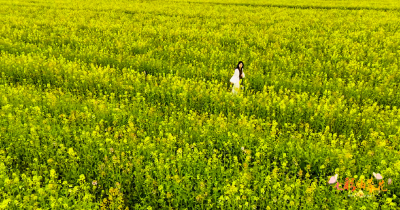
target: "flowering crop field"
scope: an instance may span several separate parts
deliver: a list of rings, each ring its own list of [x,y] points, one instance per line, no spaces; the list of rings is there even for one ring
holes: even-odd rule
[[[54,0],[0,0],[0,209],[317,209],[399,209],[400,175],[400,0],[349,0],[345,1],[325,0],[175,0]],[[245,63],[243,89],[239,95],[232,95],[229,81],[239,60]],[[333,185],[330,179],[338,178]]]

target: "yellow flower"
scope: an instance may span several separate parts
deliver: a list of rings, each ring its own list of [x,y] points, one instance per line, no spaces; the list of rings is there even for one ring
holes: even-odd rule
[[[303,173],[303,172],[300,168],[300,171],[298,173],[299,177],[301,177]]]
[[[309,194],[313,193],[314,189],[311,187],[310,187],[306,189],[306,193]]]
[[[346,153],[345,156],[346,159],[350,159],[354,156],[350,153]]]
[[[174,195],[172,193],[168,192],[166,196],[168,199],[172,197]]]
[[[56,178],[56,171],[53,169],[51,169],[50,172],[50,178]]]
[[[85,179],[85,175],[81,174],[79,178],[79,181],[84,181]]]
[[[7,209],[8,204],[11,202],[11,199],[5,199],[5,201],[4,199],[0,205],[0,209]]]
[[[354,195],[357,197],[364,197],[364,194],[362,190],[360,190]]]

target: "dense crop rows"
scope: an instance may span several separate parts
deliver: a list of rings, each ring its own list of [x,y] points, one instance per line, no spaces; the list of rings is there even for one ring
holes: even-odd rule
[[[400,141],[399,93],[400,73],[400,42],[398,2],[386,0],[379,4],[367,0],[339,2],[319,1],[283,1],[278,4],[273,1],[167,1],[81,1],[4,1],[0,0],[0,209],[162,209],[244,209],[319,208],[390,209],[399,206]],[[343,183],[346,178],[372,177],[373,171],[382,174],[386,182],[390,177],[393,183],[383,186],[389,190],[372,197],[349,197],[347,192],[337,190],[326,182],[332,175],[339,174],[339,182]],[[235,65],[240,59],[245,62],[244,93],[233,97],[228,87]]]

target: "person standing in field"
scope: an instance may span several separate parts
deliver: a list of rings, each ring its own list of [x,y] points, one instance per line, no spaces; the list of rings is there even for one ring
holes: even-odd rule
[[[244,63],[241,61],[240,60],[236,68],[233,76],[232,76],[230,80],[231,84],[233,84],[232,92],[233,94],[237,94],[238,93],[240,89],[240,85],[241,79],[245,77],[245,75],[243,71]]]

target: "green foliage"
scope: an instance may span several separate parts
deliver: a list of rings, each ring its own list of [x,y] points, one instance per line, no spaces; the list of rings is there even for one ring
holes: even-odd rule
[[[244,0],[158,1],[14,1],[0,0],[0,120],[0,209],[300,209],[396,209],[400,199],[395,195],[400,189],[398,182],[400,170],[399,65],[399,7],[396,1],[385,0],[378,4],[371,1],[294,1]],[[373,172],[380,173],[386,181],[390,177],[393,183],[385,186],[386,191],[374,196],[362,198],[338,190],[326,182],[336,173],[341,184],[345,178],[372,177]],[[229,80],[239,59],[245,62],[245,92],[232,96]]]

